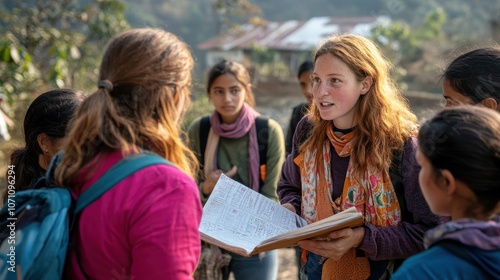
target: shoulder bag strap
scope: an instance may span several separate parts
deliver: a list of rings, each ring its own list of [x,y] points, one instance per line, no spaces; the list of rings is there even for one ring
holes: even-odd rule
[[[150,154],[146,154],[133,154],[121,160],[107,171],[102,177],[79,196],[76,202],[75,214],[79,213],[86,207],[103,195],[107,191],[124,179],[139,170],[152,165],[163,164],[174,166],[173,164],[158,155]]]

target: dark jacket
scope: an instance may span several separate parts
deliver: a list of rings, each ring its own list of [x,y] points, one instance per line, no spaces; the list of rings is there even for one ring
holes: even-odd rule
[[[286,155],[290,154],[292,149],[292,145],[293,137],[294,133],[299,122],[307,112],[309,108],[309,104],[307,103],[301,103],[293,108],[293,109],[285,141],[286,141]]]

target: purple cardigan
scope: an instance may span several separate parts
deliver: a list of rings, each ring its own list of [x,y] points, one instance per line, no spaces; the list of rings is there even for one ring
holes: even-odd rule
[[[424,250],[423,243],[423,236],[425,231],[450,219],[434,215],[430,210],[419,187],[418,179],[419,167],[416,162],[415,155],[417,148],[416,138],[412,138],[405,142],[404,149],[402,171],[405,196],[407,207],[413,218],[413,223],[403,221],[399,227],[379,227],[369,224],[365,226],[365,239],[359,248],[370,260],[380,260],[403,259]],[[308,119],[304,118],[298,124],[293,140],[292,151],[283,166],[280,180],[278,184],[277,192],[281,204],[290,203],[295,207],[297,213],[301,213],[301,184],[299,167],[292,160],[298,155],[297,146],[306,129]],[[349,161],[349,157],[339,157],[333,148],[331,152],[331,165],[333,184],[333,193],[331,197],[335,198],[341,195]]]

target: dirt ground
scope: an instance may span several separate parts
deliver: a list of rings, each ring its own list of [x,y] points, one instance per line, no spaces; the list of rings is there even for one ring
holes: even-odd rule
[[[298,280],[298,269],[296,263],[295,254],[295,250],[292,248],[286,248],[284,249],[280,249],[279,252],[279,261],[280,263],[278,275],[278,280]]]

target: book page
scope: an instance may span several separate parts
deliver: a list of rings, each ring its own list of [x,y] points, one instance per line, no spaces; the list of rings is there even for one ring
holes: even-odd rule
[[[222,174],[203,209],[203,214],[201,224],[199,229],[202,234],[210,237],[210,241],[216,240],[226,244],[232,247],[239,247],[244,249],[248,253],[252,252],[255,247],[264,240],[296,229],[308,224],[304,219],[275,202],[249,188]]]

